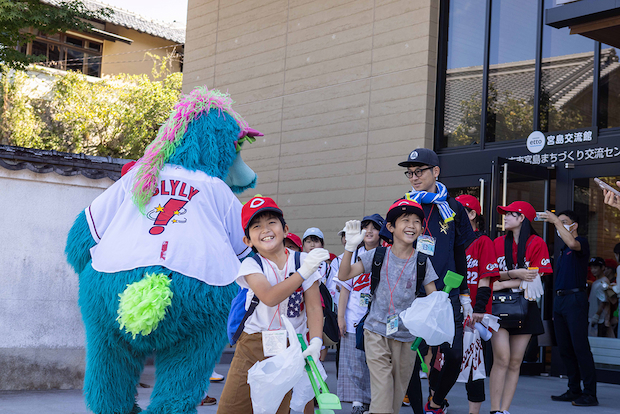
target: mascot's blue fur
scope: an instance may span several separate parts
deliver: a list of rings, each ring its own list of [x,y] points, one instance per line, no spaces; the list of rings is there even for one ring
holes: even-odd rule
[[[88,408],[98,414],[128,414],[142,411],[135,401],[136,388],[147,356],[156,350],[156,381],[147,412],[152,414],[195,413],[196,407],[208,389],[210,376],[227,340],[226,325],[230,304],[238,289],[236,284],[221,287],[209,285],[197,279],[159,267],[144,267],[116,273],[101,273],[92,268],[89,249],[95,245],[83,211],[77,218],[69,234],[66,249],[68,261],[79,275],[79,302],[86,330],[86,367],[84,391]],[[240,127],[233,117],[215,108],[198,114],[189,124],[180,144],[167,162],[182,166],[189,170],[200,170],[211,176],[228,180],[229,170],[238,157],[233,143],[238,140]],[[119,330],[118,316],[119,296],[129,285],[142,279],[146,273],[164,273],[171,278],[170,288],[173,293],[171,305],[167,309],[165,317],[151,334],[135,336]],[[233,191],[240,192],[255,185],[255,174],[254,179],[240,186],[232,186]],[[218,260],[213,257],[201,257],[197,260]]]

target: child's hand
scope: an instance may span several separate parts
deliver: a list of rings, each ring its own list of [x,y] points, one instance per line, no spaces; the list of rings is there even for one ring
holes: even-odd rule
[[[338,324],[340,333],[340,337],[344,337],[346,334],[346,321],[344,317],[340,317],[339,315],[338,320]]]
[[[303,353],[304,358],[311,356],[315,362],[319,361],[320,354],[323,343],[322,339],[318,337],[313,337],[315,338],[312,338],[307,348]]]
[[[357,220],[346,221],[345,230],[345,235],[346,239],[345,250],[350,252],[354,252],[363,240],[367,230],[361,230],[361,221]]]
[[[329,253],[326,249],[320,248],[315,248],[306,256],[302,264],[298,270],[298,272],[303,279],[305,280],[317,270],[322,262],[329,259]]]

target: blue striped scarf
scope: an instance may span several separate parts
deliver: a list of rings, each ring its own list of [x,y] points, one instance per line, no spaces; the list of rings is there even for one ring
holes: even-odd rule
[[[437,193],[433,193],[424,191],[417,191],[413,190],[405,195],[405,198],[416,202],[420,204],[436,204],[439,210],[441,216],[444,222],[447,223],[453,220],[456,214],[450,207],[447,201],[448,193],[446,186],[440,182],[436,180]]]

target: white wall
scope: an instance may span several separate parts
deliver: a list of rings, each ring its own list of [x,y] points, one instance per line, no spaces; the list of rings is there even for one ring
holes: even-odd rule
[[[67,235],[75,217],[82,210],[98,195],[114,182],[109,179],[92,180],[81,175],[66,177],[54,173],[40,174],[26,170],[12,171],[0,167],[0,210],[4,216],[1,220],[0,251],[0,389],[14,389],[81,388],[83,379],[84,367],[84,330],[77,302],[78,286],[77,276],[66,262],[64,251]]]

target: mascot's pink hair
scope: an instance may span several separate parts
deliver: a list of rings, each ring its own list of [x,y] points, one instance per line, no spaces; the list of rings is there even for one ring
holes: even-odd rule
[[[157,187],[160,172],[164,165],[175,152],[177,147],[181,144],[183,137],[187,130],[188,125],[199,113],[213,109],[226,112],[235,119],[242,133],[249,130],[248,124],[237,112],[232,109],[233,100],[228,95],[216,90],[209,91],[206,86],[196,87],[190,94],[182,96],[180,100],[175,106],[169,118],[160,128],[156,137],[146,149],[144,155],[135,163],[136,174],[132,190],[133,200],[141,212],[145,215],[146,207]]]

